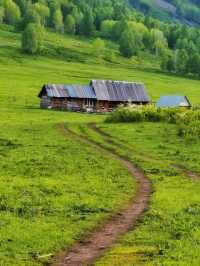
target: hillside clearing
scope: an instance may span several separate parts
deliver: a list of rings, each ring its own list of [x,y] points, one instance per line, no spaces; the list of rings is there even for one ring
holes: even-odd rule
[[[182,253],[193,255],[198,259],[198,253],[192,253],[191,243],[196,245],[198,252],[198,207],[199,183],[195,182],[184,175],[173,171],[175,176],[169,173],[168,162],[169,154],[173,163],[183,163],[195,172],[200,172],[198,161],[198,145],[186,145],[175,137],[172,125],[154,124],[124,125],[111,126],[102,124],[105,116],[40,110],[37,94],[44,83],[75,83],[86,84],[91,79],[118,79],[144,82],[150,95],[156,100],[162,94],[176,93],[186,94],[193,104],[198,104],[200,98],[199,81],[161,74],[155,71],[143,70],[151,64],[137,63],[127,60],[123,61],[116,55],[116,62],[110,64],[104,60],[97,60],[92,54],[89,61],[84,53],[84,62],[77,61],[77,57],[68,60],[67,56],[58,57],[54,56],[26,56],[20,52],[19,35],[15,33],[1,30],[0,35],[1,46],[0,53],[0,111],[1,115],[0,124],[0,206],[1,210],[0,233],[1,237],[0,250],[0,261],[5,266],[42,265],[48,261],[50,257],[37,258],[43,255],[51,254],[70,246],[87,231],[95,227],[98,223],[112,214],[129,201],[135,190],[132,178],[129,173],[114,160],[100,155],[96,151],[73,140],[67,139],[58,133],[57,124],[66,123],[79,133],[80,129],[96,141],[103,142],[102,138],[86,127],[85,123],[97,123],[101,128],[114,137],[114,141],[118,143],[118,139],[126,143],[126,147],[121,146],[120,154],[132,157],[151,177],[156,191],[151,211],[145,216],[144,224],[138,227],[136,232],[124,238],[121,245],[131,251],[136,249],[143,252],[143,246],[155,247],[166,255],[169,246],[169,256],[173,257],[172,250],[173,244],[170,237],[174,236],[176,231],[184,231],[183,235],[189,235],[190,239],[183,238],[186,242],[175,241],[175,249],[178,257],[178,243],[180,243],[180,257],[186,260],[186,266],[190,258],[186,259]],[[80,46],[89,51],[89,41],[66,38],[60,39],[59,35],[49,33],[49,41],[55,43],[55,36],[64,48],[68,51],[73,48],[76,55],[80,53]],[[190,220],[194,229],[192,237],[186,220]],[[159,227],[163,220],[167,237]],[[178,209],[174,210],[174,201],[178,202]],[[163,261],[164,256],[160,256],[158,262]],[[172,232],[168,229],[173,221]],[[187,202],[187,208],[185,217],[185,202]],[[112,148],[111,144],[105,143],[108,147]],[[184,220],[184,229],[180,224]],[[191,217],[190,211],[196,215]],[[156,235],[156,231],[160,236],[160,240]],[[136,69],[139,64],[141,69]],[[153,235],[152,230],[156,230]]]

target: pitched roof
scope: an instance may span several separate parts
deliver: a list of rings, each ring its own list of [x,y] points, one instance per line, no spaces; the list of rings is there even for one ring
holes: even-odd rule
[[[120,101],[128,102],[126,101],[139,102],[149,102],[150,100],[146,92],[144,84],[140,83],[127,82],[123,81],[119,81],[101,80],[92,80],[90,84],[94,89],[97,99],[97,100],[114,101]]]
[[[191,104],[186,96],[172,95],[169,95],[165,96],[161,96],[158,102],[156,103],[157,107],[190,107],[191,105]]]
[[[66,89],[68,93],[70,98],[79,98],[92,99],[96,99],[96,96],[94,91],[92,87],[90,86],[71,85],[64,85],[65,91]]]
[[[41,97],[44,91],[46,91],[48,97],[53,98],[51,97],[60,98],[81,98],[96,99],[96,96],[94,91],[92,87],[90,86],[71,85],[47,84],[48,85],[44,85],[41,91],[38,96]]]
[[[88,86],[73,85],[55,84],[50,84],[44,85],[41,91],[38,96],[41,97],[45,92],[48,97],[63,98],[76,98],[93,99],[109,101],[124,102],[129,102],[127,101],[136,102],[149,102],[150,100],[147,94],[143,83],[136,83],[121,81],[96,80],[92,80]]]

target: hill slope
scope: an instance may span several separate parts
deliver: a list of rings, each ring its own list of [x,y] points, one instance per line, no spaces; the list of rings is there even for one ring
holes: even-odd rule
[[[148,14],[162,20],[168,20],[168,22],[172,18],[176,21],[180,21],[185,23],[189,25],[195,25],[200,23],[200,3],[197,2],[199,1],[187,0],[180,1],[174,0],[140,0],[134,1],[136,0],[130,0],[130,3],[135,7],[146,14]]]
[[[108,41],[106,51],[115,55],[113,59],[99,57],[93,52],[92,40],[79,39],[48,32],[45,37],[44,48],[45,54],[37,56],[23,54],[20,49],[20,34],[5,30],[0,30],[0,71],[1,75],[0,106],[1,117],[0,122],[0,195],[1,222],[0,233],[1,237],[0,258],[2,265],[29,266],[37,266],[44,265],[49,258],[47,255],[69,246],[87,231],[94,227],[102,220],[128,201],[135,189],[130,176],[124,169],[113,160],[105,158],[89,147],[84,146],[71,140],[67,140],[60,135],[57,127],[59,123],[77,124],[89,122],[102,122],[104,116],[40,110],[37,94],[44,83],[77,83],[86,84],[91,79],[118,79],[144,82],[150,95],[155,101],[161,94],[176,93],[186,94],[194,104],[198,102],[200,98],[199,81],[187,79],[159,73],[156,67],[156,62],[149,64],[146,60],[128,59],[122,58],[113,44]],[[149,57],[148,61],[152,61]]]
[[[119,54],[117,47],[113,43],[107,42],[105,50],[101,56],[96,55],[96,50],[93,50],[93,41],[87,39],[62,35],[51,32],[46,33],[44,44],[44,53],[41,55],[27,55],[21,52],[20,45],[21,34],[11,32],[4,30],[0,30],[0,40],[1,44],[0,55],[0,70],[2,74],[1,82],[3,94],[0,95],[3,105],[9,105],[14,108],[18,106],[24,107],[24,105],[35,107],[39,107],[39,101],[37,97],[38,92],[43,84],[48,83],[74,83],[87,84],[90,79],[106,79],[138,81],[144,82],[150,95],[153,100],[157,100],[161,94],[183,94],[188,96],[194,104],[199,102],[200,96],[199,81],[161,73],[156,60],[148,55],[143,54],[143,59],[135,57],[131,59],[126,59]],[[107,54],[114,54],[113,59],[107,58]],[[18,97],[13,106],[12,98]],[[11,89],[14,86],[15,90]]]

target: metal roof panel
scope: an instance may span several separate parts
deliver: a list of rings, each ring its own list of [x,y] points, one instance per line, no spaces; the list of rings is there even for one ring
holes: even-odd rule
[[[188,101],[187,97],[179,95],[169,95],[165,96],[161,96],[158,102],[156,103],[157,107],[172,107],[187,106],[191,106],[190,102]]]

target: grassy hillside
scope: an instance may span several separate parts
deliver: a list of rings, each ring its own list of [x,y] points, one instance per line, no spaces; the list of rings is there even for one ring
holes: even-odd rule
[[[112,43],[107,43],[107,49],[114,52],[115,58],[110,62],[105,59],[96,57],[93,52],[92,41],[62,37],[52,33],[47,34],[45,44],[46,54],[38,56],[28,56],[21,53],[20,48],[20,35],[1,29],[0,34],[0,109],[1,116],[0,123],[0,208],[1,212],[0,231],[1,238],[0,249],[0,260],[2,265],[40,265],[50,257],[43,259],[39,256],[50,254],[70,245],[86,231],[94,227],[101,219],[106,217],[128,201],[135,189],[132,179],[119,163],[96,152],[91,147],[86,147],[73,140],[64,138],[58,128],[58,124],[62,123],[77,124],[89,122],[102,122],[105,116],[78,114],[40,110],[37,94],[44,83],[87,83],[91,78],[115,79],[145,82],[149,93],[155,101],[161,94],[176,93],[186,94],[193,103],[198,103],[200,98],[199,81],[166,75],[156,72],[156,62],[141,61],[122,59]]]
[[[31,56],[21,53],[20,46],[20,34],[9,32],[4,30],[0,30],[0,41],[1,45],[0,54],[1,71],[4,75],[1,80],[2,88],[7,91],[14,85],[21,90],[13,90],[9,91],[9,97],[3,97],[2,101],[5,101],[5,105],[12,102],[13,98],[18,97],[14,105],[22,105],[38,107],[38,100],[37,95],[41,87],[45,83],[75,83],[86,84],[92,79],[110,79],[136,81],[144,82],[150,95],[153,100],[157,100],[161,94],[168,94],[170,93],[187,95],[195,105],[198,101],[200,93],[199,87],[200,81],[160,73],[157,69],[157,62],[149,56],[143,55],[143,60],[135,58],[131,59],[126,59],[120,56],[114,43],[107,42],[107,47],[104,52],[103,58],[96,57],[96,51],[93,50],[92,40],[76,39],[55,34],[50,32],[46,34],[43,55],[37,56]],[[106,58],[107,53],[113,53],[114,57],[111,61]],[[15,81],[13,83],[13,76]]]
[[[142,11],[146,14],[151,15],[161,20],[170,21],[172,18],[175,22],[176,21],[182,22],[189,25],[198,25],[200,22],[200,6],[198,2],[199,1],[187,0],[180,1],[176,0],[136,0],[138,1],[133,0],[129,0],[132,5]]]

